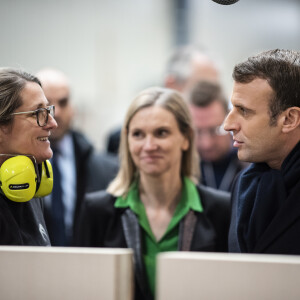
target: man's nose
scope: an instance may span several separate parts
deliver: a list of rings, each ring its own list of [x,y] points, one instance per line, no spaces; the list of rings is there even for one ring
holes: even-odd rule
[[[198,134],[197,139],[198,148],[203,149],[210,149],[212,147],[213,143],[213,137],[207,132],[203,132],[200,134]]]
[[[231,110],[225,119],[223,125],[224,130],[228,131],[232,131],[236,130],[236,124],[235,119],[233,114],[233,110],[232,112]]]

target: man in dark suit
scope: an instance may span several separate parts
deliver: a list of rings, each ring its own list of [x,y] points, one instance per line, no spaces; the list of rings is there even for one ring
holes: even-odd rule
[[[45,69],[38,72],[36,76],[40,79],[45,94],[50,104],[55,106],[55,118],[58,124],[58,128],[52,131],[50,138],[52,148],[54,153],[52,161],[54,176],[54,186],[52,194],[45,199],[45,218],[52,246],[68,246],[73,245],[73,238],[74,234],[77,230],[77,221],[85,193],[98,190],[105,189],[116,174],[118,167],[116,159],[108,156],[99,154],[94,151],[93,147],[86,137],[81,133],[70,128],[74,117],[74,111],[71,103],[70,94],[70,84],[68,79],[61,71],[52,69]]]
[[[231,100],[233,108],[225,120],[224,129],[233,132],[233,146],[238,149],[238,156],[240,160],[252,162],[251,166],[242,172],[235,184],[232,196],[232,217],[229,236],[229,251],[234,252],[282,254],[300,254],[300,242],[299,238],[300,228],[300,117],[300,52],[276,49],[258,54],[235,66],[233,74],[234,82],[233,91]]]

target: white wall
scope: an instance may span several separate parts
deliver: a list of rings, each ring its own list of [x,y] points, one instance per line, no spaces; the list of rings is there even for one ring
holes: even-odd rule
[[[61,69],[70,77],[73,85],[73,97],[78,113],[76,124],[86,133],[99,149],[103,149],[107,132],[121,123],[128,105],[137,92],[148,86],[160,84],[167,59],[174,49],[175,33],[174,21],[175,15],[174,0],[47,0],[0,0],[0,66],[18,67],[34,73],[41,68],[49,66]],[[233,5],[225,6],[217,4],[210,0],[187,0],[188,4],[188,29],[190,42],[203,45],[213,52],[218,59],[223,62],[223,80],[229,95],[231,88],[231,74],[234,64],[255,53],[272,48],[287,48],[300,49],[300,0],[241,0]]]
[[[106,132],[121,122],[128,105],[137,92],[150,85],[160,83],[163,68],[172,44],[170,14],[170,2],[161,0],[65,0],[61,1],[55,0],[0,0],[0,66],[8,66],[20,68],[33,73],[44,67],[55,67],[61,69],[70,77],[73,87],[73,99],[77,108],[77,114],[76,125],[85,131],[98,148],[102,150]]]
[[[223,80],[227,90],[230,93],[232,82],[231,76],[234,65],[250,56],[266,50],[278,48],[300,50],[300,0],[242,0],[232,5],[220,5],[210,0],[189,0],[190,5],[189,16],[189,24],[191,40],[195,43],[202,44],[215,54],[222,64],[223,68]]]

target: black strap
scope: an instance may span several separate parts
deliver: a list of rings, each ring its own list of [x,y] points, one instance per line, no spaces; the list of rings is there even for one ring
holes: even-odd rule
[[[125,238],[128,248],[132,248],[134,253],[135,269],[135,273],[136,279],[139,285],[141,290],[143,291],[146,298],[144,299],[146,300],[148,295],[151,295],[146,280],[146,275],[144,264],[143,262],[142,251],[141,230],[136,216],[128,207],[124,212],[121,217]]]
[[[179,229],[179,240],[178,245],[179,243],[178,249],[181,251],[190,251],[193,237],[195,229],[197,218],[194,211],[190,210],[186,215],[182,221],[180,222]]]

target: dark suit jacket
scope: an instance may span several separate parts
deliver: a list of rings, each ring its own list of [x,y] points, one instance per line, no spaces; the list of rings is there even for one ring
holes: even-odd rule
[[[241,170],[245,169],[249,164],[244,162],[240,161],[237,156],[237,151],[233,149],[227,156],[220,160],[215,162],[209,162],[201,160],[200,164],[201,174],[201,182],[203,185],[212,187],[217,189],[226,191],[231,192],[234,180]]]
[[[76,179],[77,183],[75,208],[73,224],[73,233],[76,233],[78,225],[78,219],[80,212],[82,203],[86,192],[90,192],[98,190],[106,189],[111,180],[115,177],[118,169],[118,163],[116,159],[109,156],[96,153],[90,143],[83,134],[75,131],[71,132],[74,145],[76,169]],[[50,238],[50,240],[52,235],[51,212],[51,207],[45,207],[45,218]],[[71,241],[71,246],[75,244]]]
[[[135,287],[135,299],[152,299],[145,276],[145,268],[142,255],[143,249],[141,234],[141,230],[135,214],[129,209],[123,209],[115,208],[114,205],[116,198],[104,191],[92,193],[87,195],[86,200],[83,206],[80,222],[78,241],[78,246],[95,247],[107,247],[130,248],[134,249],[135,271],[136,282]],[[178,250],[191,251],[210,251],[227,252],[227,242],[230,214],[230,197],[228,193],[217,191],[207,187],[199,186],[198,191],[203,205],[204,213],[190,211],[180,223],[179,232],[179,241]]]
[[[120,139],[121,132],[121,128],[117,128],[108,134],[106,149],[107,153],[114,155],[117,155],[119,151]]]

